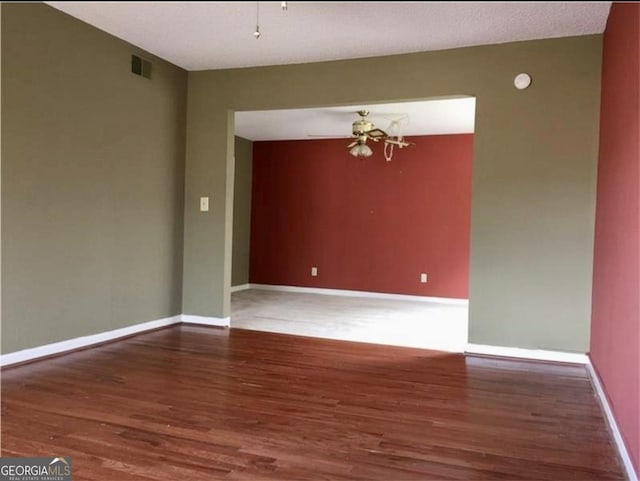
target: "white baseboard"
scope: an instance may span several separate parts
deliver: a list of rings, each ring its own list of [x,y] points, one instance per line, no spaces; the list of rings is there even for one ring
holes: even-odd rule
[[[605,414],[606,419],[611,431],[629,481],[638,481],[629,453],[623,439],[620,431],[618,427],[613,413],[599,377],[595,369],[592,364],[589,358],[586,365],[592,384]]]
[[[263,284],[258,284],[250,283],[249,288],[274,291],[328,295],[354,297],[377,298],[381,299],[406,300],[424,302],[430,302],[466,306],[468,305],[468,299],[445,298],[400,294],[381,293],[377,292],[319,288]]]
[[[223,318],[213,317],[209,317],[193,315],[187,315],[183,314],[181,317],[181,322],[186,323],[204,325],[210,326],[225,327],[230,327],[230,317]]]
[[[232,293],[235,292],[246,290],[251,288],[251,284],[243,284],[241,285],[233,286],[231,287],[231,291]]]
[[[588,364],[588,356],[584,354],[556,351],[531,349],[473,344],[471,343],[467,345],[465,352],[469,354],[478,354],[501,357],[506,357],[548,361],[569,363],[584,364]]]
[[[75,350],[110,341],[151,330],[175,324],[186,323],[222,327],[230,327],[230,317],[222,318],[188,315],[178,315],[172,317],[151,321],[93,335],[85,336],[5,354],[0,355],[0,367],[33,360],[40,358]]]
[[[0,366],[7,366],[13,364],[62,353],[68,351],[74,350],[105,342],[147,331],[179,323],[181,322],[181,315],[171,317],[142,323],[92,335],[85,336],[18,351],[6,354],[0,355]]]

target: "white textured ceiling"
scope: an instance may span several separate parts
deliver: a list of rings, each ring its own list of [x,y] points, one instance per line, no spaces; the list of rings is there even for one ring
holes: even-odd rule
[[[52,6],[127,41],[188,70],[196,70],[312,62],[317,61],[375,56],[544,38],[603,33],[611,2],[288,2],[288,11],[281,11],[280,2],[259,2],[261,37],[256,40],[253,36],[256,23],[256,2],[46,2]]]
[[[400,120],[402,134],[406,136],[469,133],[474,132],[475,110],[475,98],[463,98],[415,102],[306,109],[239,112],[235,113],[236,135],[255,141],[268,140],[308,140],[319,137],[338,138],[351,136],[353,121],[359,119],[358,110],[370,110],[368,118],[376,127],[387,130],[392,120]],[[391,136],[394,133],[387,131]]]

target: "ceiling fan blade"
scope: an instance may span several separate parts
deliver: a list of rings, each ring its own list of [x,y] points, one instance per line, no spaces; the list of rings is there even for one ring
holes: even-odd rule
[[[358,145],[359,141],[355,141],[353,142],[346,147],[349,149],[350,149],[355,146]]]
[[[385,143],[391,144],[397,146],[401,148],[403,147],[407,147],[412,145],[416,145],[412,142],[410,142],[403,140],[395,140],[390,138],[386,138],[388,139],[385,139]]]
[[[384,131],[378,128],[374,128],[366,132],[366,135],[370,138],[374,140],[379,139],[385,137],[387,137],[387,133]]]
[[[348,138],[352,136],[342,134],[340,135],[331,135],[311,134],[307,134],[307,137],[314,138]]]

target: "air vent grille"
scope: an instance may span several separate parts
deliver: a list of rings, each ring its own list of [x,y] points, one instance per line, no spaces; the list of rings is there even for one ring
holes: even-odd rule
[[[133,74],[139,75],[146,78],[151,79],[151,72],[152,66],[151,62],[140,57],[132,54],[131,61],[131,70]]]

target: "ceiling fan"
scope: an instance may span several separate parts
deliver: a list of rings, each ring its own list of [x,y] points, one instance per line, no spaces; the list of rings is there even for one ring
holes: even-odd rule
[[[385,160],[390,161],[393,155],[393,151],[394,147],[402,148],[407,147],[413,144],[404,140],[403,136],[399,133],[399,128],[400,122],[405,116],[391,121],[390,129],[397,130],[397,135],[390,135],[382,129],[375,127],[373,123],[366,119],[370,111],[364,110],[356,112],[361,118],[353,122],[352,127],[352,136],[355,140],[347,146],[351,155],[355,156],[368,157],[374,153],[367,144],[367,139],[376,142],[383,141],[385,145],[384,150]]]

